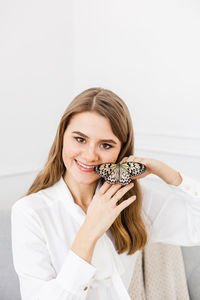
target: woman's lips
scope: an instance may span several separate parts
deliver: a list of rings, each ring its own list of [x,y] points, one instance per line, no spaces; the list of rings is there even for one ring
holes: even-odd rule
[[[94,171],[94,167],[90,168],[86,168],[82,166],[75,160],[77,167],[81,170],[85,172],[93,172]]]

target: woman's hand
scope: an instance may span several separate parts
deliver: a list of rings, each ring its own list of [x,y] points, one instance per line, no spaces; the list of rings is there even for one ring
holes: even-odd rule
[[[91,234],[98,239],[103,233],[107,231],[117,217],[121,212],[124,209],[132,203],[136,198],[136,196],[133,196],[125,200],[117,206],[117,203],[126,193],[128,191],[134,186],[134,182],[122,187],[119,183],[115,184],[109,184],[105,181],[100,188],[95,194],[87,210],[87,215],[85,221],[86,227],[91,229]]]
[[[177,185],[181,184],[182,180],[180,173],[163,162],[162,161],[150,158],[145,158],[137,157],[133,155],[132,155],[128,157],[125,157],[119,162],[122,163],[131,161],[136,162],[143,163],[146,167],[146,168],[145,172],[140,175],[135,177],[133,176],[132,175],[132,179],[139,179],[144,177],[150,174],[153,174],[158,176],[167,183],[173,185]]]

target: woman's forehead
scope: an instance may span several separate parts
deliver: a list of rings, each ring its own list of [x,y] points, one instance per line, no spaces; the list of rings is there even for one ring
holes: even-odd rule
[[[70,134],[74,132],[76,133],[79,132],[83,133],[86,137],[95,136],[99,138],[100,139],[111,139],[117,142],[121,142],[119,140],[114,134],[111,127],[109,120],[108,120],[104,117],[96,113],[90,112],[86,112],[82,113],[79,113],[73,116],[70,121],[66,129],[68,132]]]
[[[78,130],[82,129],[88,130],[92,129],[93,130],[101,130],[103,129],[110,133],[112,133],[112,129],[110,123],[110,121],[104,117],[96,113],[92,112],[82,112],[84,113],[80,113],[73,115],[68,125],[68,126],[71,130],[72,128]]]

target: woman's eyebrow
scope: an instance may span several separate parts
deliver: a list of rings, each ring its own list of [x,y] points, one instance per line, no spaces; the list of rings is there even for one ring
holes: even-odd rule
[[[88,136],[83,133],[82,133],[78,131],[74,131],[71,133],[75,133],[85,138],[90,138]],[[106,142],[110,143],[117,144],[114,140],[110,139],[102,139],[101,142]]]

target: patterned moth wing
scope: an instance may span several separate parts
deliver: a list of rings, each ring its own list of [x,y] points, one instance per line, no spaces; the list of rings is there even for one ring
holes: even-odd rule
[[[146,168],[146,166],[144,164],[136,162],[126,162],[121,164],[120,165],[120,178],[119,182],[121,185],[125,185],[130,183],[131,182],[131,178],[132,176],[136,177],[140,175],[145,172]]]
[[[98,175],[102,177],[110,184],[116,184],[119,179],[119,173],[120,175],[119,169],[119,165],[121,164],[109,163],[105,163],[95,166],[94,170]]]
[[[101,164],[95,167],[94,170],[97,174],[104,178],[109,184],[116,184],[118,180],[120,184],[123,185],[129,184],[131,181],[131,176],[138,176],[143,173],[146,169],[145,165],[141,163],[135,162],[126,162],[121,164],[119,163],[116,164],[112,163],[107,163]]]

